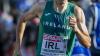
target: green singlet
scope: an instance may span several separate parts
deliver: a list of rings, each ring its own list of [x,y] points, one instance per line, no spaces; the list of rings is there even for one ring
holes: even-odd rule
[[[36,50],[36,56],[71,56],[71,52],[72,53],[75,40],[74,36],[75,34],[71,27],[69,25],[69,16],[73,16],[74,14],[74,9],[75,5],[71,3],[68,3],[67,9],[63,12],[65,13],[59,13],[54,10],[53,5],[53,1],[49,2],[47,2],[45,7],[44,11],[40,20],[39,30],[38,39]]]

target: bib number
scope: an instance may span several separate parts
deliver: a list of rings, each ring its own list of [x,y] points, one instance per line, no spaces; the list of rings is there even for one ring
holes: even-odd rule
[[[67,40],[62,40],[64,39],[60,36],[51,35],[47,34],[44,34],[43,36],[43,40],[41,49],[41,53],[40,54],[44,56],[65,56],[66,55],[67,47]]]

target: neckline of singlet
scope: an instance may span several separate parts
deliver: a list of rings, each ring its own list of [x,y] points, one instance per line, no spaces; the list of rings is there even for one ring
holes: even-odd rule
[[[60,14],[58,15],[64,14],[68,11],[69,7],[69,4],[71,3],[68,2],[67,6],[64,12],[62,13],[58,13],[60,12],[55,11],[54,4],[54,2],[52,6],[52,11],[55,13]]]

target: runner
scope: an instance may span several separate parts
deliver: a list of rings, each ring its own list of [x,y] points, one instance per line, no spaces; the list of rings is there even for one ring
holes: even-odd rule
[[[20,46],[22,42],[23,35],[26,24],[30,19],[36,16],[37,16],[41,18],[40,20],[39,29],[38,38],[36,50],[36,56],[71,56],[71,55],[73,48],[75,40],[74,35],[76,34],[77,37],[82,45],[88,48],[91,46],[91,40],[85,24],[85,19],[84,14],[81,8],[80,8],[74,4],[71,3],[66,0],[55,0],[51,1],[47,1],[46,5],[45,7],[45,3],[41,3],[34,5],[32,10],[28,12],[29,13],[19,20],[17,31],[17,40],[16,49],[15,51],[19,53],[20,51]]]

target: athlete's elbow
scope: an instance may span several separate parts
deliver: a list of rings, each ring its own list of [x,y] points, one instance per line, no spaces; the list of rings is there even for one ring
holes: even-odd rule
[[[91,47],[91,42],[87,41],[89,42],[85,42],[84,47],[89,48]]]
[[[87,42],[87,48],[90,48],[91,46],[91,38],[89,36],[89,40]]]
[[[88,37],[85,37],[84,41],[83,39],[83,44],[86,48],[90,48],[91,46],[91,40],[90,36],[86,36]]]
[[[90,48],[91,46],[91,41],[88,40],[84,40],[83,43],[81,40],[81,44],[86,48]]]
[[[86,46],[86,48],[90,48],[91,47],[91,43],[88,43]]]

